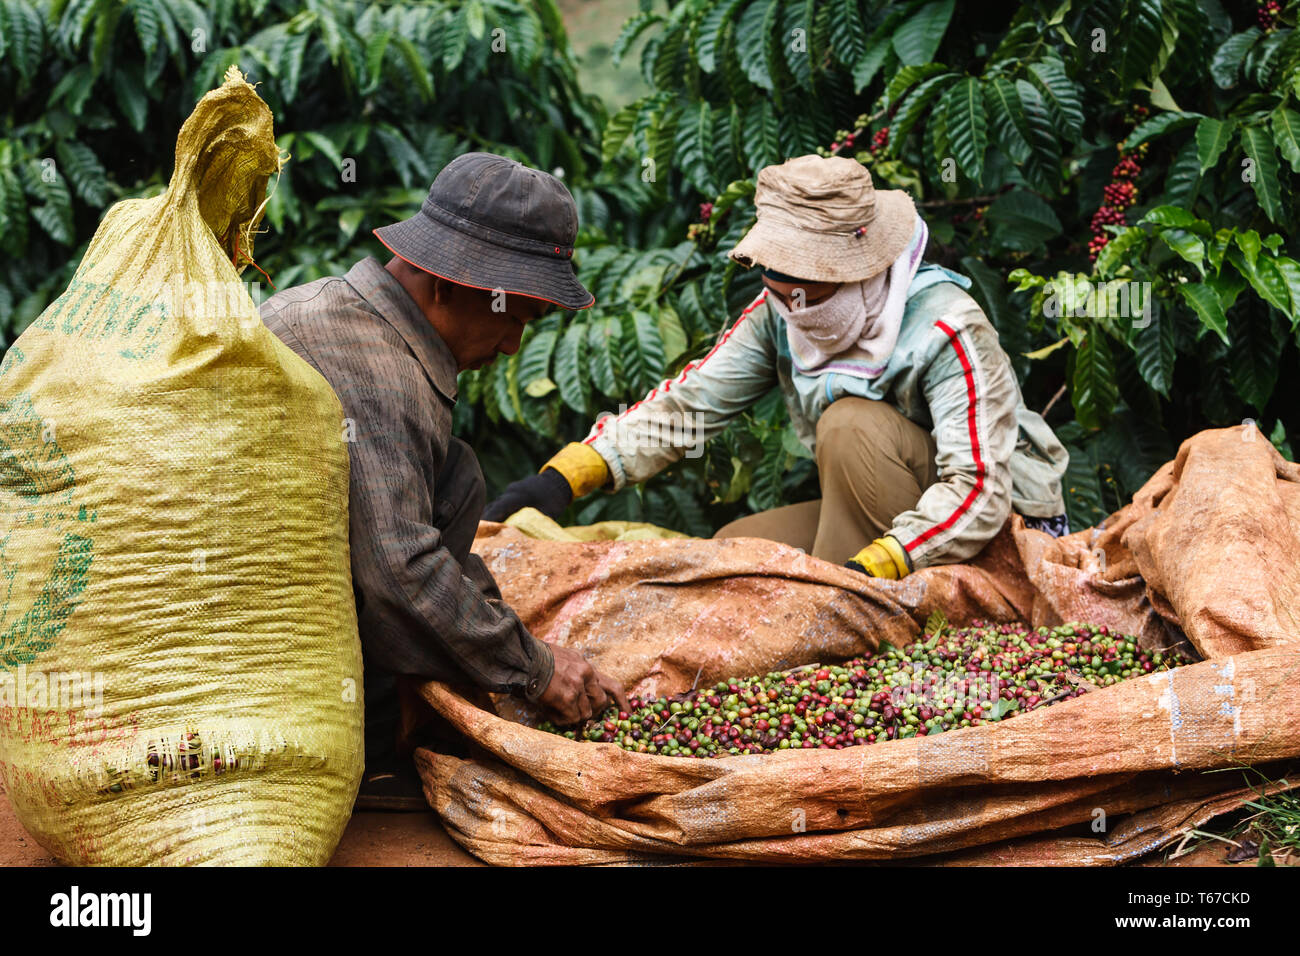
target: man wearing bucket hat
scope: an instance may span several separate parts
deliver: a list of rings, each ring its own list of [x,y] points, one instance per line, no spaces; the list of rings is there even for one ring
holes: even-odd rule
[[[822,498],[741,518],[718,531],[716,537],[750,536],[779,540],[877,577],[900,578],[919,568],[969,559],[999,532],[1014,509],[1030,525],[1056,535],[1068,532],[1061,489],[1068,454],[1043,419],[1025,406],[1013,370],[993,327],[971,295],[969,278],[922,261],[928,230],[905,191],[875,191],[869,171],[852,159],[809,155],[761,169],[756,186],[757,222],[730,254],[741,266],[762,266],[764,289],[705,358],[692,362],[621,415],[601,417],[582,442],[569,444],[537,474],[513,483],[484,513],[493,521],[529,504],[556,517],[573,498],[602,487],[612,491],[646,479],[717,433],[776,384],[781,389],[797,436],[817,462]]]
[[[524,325],[552,306],[582,310],[595,301],[574,275],[571,259],[577,228],[576,203],[559,179],[504,157],[478,152],[459,156],[439,173],[417,215],[373,232],[394,255],[385,265],[366,257],[341,277],[330,277],[278,293],[260,309],[267,327],[326,378],[342,403],[350,459],[350,534],[351,562],[365,670],[367,775],[359,805],[405,807],[420,790],[396,751],[399,677],[435,678],[519,696],[543,706],[563,722],[583,721],[615,700],[628,710],[622,688],[574,652],[536,639],[505,603],[489,570],[470,549],[485,500],[483,473],[469,445],[451,435],[458,372],[518,351]]]

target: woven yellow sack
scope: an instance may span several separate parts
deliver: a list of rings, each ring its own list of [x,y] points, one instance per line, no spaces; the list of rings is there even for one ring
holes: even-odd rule
[[[269,109],[235,69],[220,88],[205,96],[179,132],[173,178],[163,196],[115,204],[99,227],[69,287],[14,343],[0,366],[0,779],[23,825],[51,853],[74,864],[322,864],[330,858],[349,816],[362,769],[361,662],[348,558],[348,462],[340,404],[326,381],[266,329],[233,263],[247,264],[269,177],[281,167]]]

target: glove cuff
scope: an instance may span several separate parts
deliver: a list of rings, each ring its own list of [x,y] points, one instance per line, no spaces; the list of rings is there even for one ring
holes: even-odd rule
[[[911,566],[906,552],[899,541],[891,535],[886,535],[873,542],[884,548],[892,560],[897,571],[897,578],[901,578],[911,573]]]
[[[572,491],[574,499],[580,498],[604,485],[610,476],[609,469],[603,457],[589,445],[572,441],[546,463],[541,470],[549,467],[558,472],[566,481]]]
[[[851,558],[846,566],[863,571],[873,577],[898,580],[911,572],[906,553],[897,539],[887,535],[872,542]]]

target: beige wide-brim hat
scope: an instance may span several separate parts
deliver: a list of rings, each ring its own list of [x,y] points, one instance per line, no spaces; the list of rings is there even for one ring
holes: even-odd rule
[[[757,222],[728,255],[745,268],[757,265],[809,281],[834,282],[857,282],[882,273],[902,254],[913,236],[917,214],[913,199],[903,190],[875,190],[869,170],[848,157],[807,155],[763,168],[758,174],[755,195]]]

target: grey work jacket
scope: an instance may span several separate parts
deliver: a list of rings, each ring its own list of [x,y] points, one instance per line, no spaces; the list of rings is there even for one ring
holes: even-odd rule
[[[1041,519],[1063,514],[1062,481],[1069,455],[1041,416],[1026,407],[1014,372],[996,332],[976,301],[965,291],[969,278],[928,263],[913,278],[897,344],[883,373],[871,380],[839,373],[804,374],[792,365],[784,319],[767,302],[766,290],[755,299],[709,353],[657,387],[623,414],[599,418],[584,441],[603,456],[611,472],[614,491],[649,478],[716,434],[775,385],[781,389],[797,436],[810,453],[815,450],[816,423],[823,410],[839,397],[854,396],[887,401],[935,437],[939,480],[924,492],[915,507],[897,516],[889,533],[902,544],[914,569],[972,558],[1003,527],[1011,511]]]

